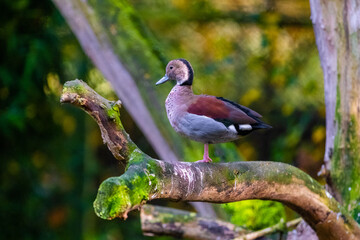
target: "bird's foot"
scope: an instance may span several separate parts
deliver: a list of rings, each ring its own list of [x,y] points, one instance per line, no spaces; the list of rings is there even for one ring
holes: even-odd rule
[[[196,163],[203,162],[207,162],[205,163],[212,162],[212,159],[209,157],[205,157],[201,160],[196,161]]]

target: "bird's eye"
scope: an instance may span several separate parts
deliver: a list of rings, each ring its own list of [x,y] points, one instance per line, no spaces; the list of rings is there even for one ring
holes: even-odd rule
[[[170,69],[173,69],[173,66],[170,66]]]

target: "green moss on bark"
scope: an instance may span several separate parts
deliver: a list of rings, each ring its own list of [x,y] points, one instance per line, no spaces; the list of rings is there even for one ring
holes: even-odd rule
[[[341,93],[339,84],[338,82],[337,90],[336,109],[335,116],[337,124],[337,133],[334,140],[334,148],[331,164],[331,177],[332,183],[336,190],[341,196],[342,205],[347,209],[358,223],[360,223],[360,193],[360,144],[358,134],[359,128],[356,116],[352,115],[349,118],[350,122],[343,123],[344,120],[341,114]]]
[[[243,201],[226,204],[223,204],[222,207],[228,212],[231,217],[231,222],[236,225],[245,227],[252,230],[257,230],[272,226],[282,221],[286,221],[286,215],[284,206],[280,203],[272,201],[252,200],[247,200]]]
[[[188,212],[175,209],[167,208],[157,208],[156,216],[155,217],[154,222],[160,222],[164,224],[169,223],[185,223],[192,222],[197,220],[197,214],[194,212]],[[145,209],[148,209],[148,213],[151,214],[152,212],[150,208],[154,208],[152,206],[146,205],[145,204]]]
[[[132,204],[130,196],[131,192],[122,179],[114,177],[108,179],[101,184],[99,188],[97,197],[94,203],[95,212],[100,218],[107,219],[112,219],[116,217],[122,217],[119,213],[123,213],[127,211],[131,208]]]
[[[94,203],[94,208],[97,215],[104,219],[112,219],[116,217],[121,217],[126,218],[128,211],[135,208],[148,200],[149,200],[149,195],[157,184],[157,180],[155,175],[148,173],[150,172],[144,168],[142,172],[139,168],[133,169],[130,168],[125,174],[120,177],[113,177],[106,180],[100,185],[97,197]]]
[[[127,218],[127,212],[141,205],[147,201],[155,190],[160,190],[160,186],[158,184],[158,180],[154,173],[158,173],[161,169],[157,164],[146,155],[139,150],[135,150],[130,154],[129,163],[125,172],[122,176],[109,178],[102,183],[99,188],[97,197],[94,203],[94,208],[97,215],[102,218],[107,219],[112,219],[116,217],[120,217]]]
[[[80,94],[84,94],[89,90],[82,84],[79,83],[82,81],[77,79],[72,81],[68,81],[64,84],[63,89],[63,94],[66,93],[76,93],[80,95]]]
[[[339,178],[341,180],[339,184],[344,184],[341,186],[344,186],[341,190],[342,195],[345,206],[355,218],[359,223],[360,217],[359,218],[360,208],[359,210],[360,202],[360,143],[357,135],[358,131],[358,124],[355,117],[351,115],[351,120],[348,127],[348,131],[346,137],[346,150],[348,153],[348,161],[344,167]]]
[[[124,130],[124,128],[120,119],[120,109],[119,105],[115,102],[111,102],[111,108],[106,108],[106,110],[108,117],[114,121],[118,127],[119,130]]]

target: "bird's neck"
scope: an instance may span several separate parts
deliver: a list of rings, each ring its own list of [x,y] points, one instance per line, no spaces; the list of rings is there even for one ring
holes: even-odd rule
[[[176,92],[178,96],[179,95],[193,95],[193,93],[192,86],[190,85],[175,85],[171,91],[172,92]]]

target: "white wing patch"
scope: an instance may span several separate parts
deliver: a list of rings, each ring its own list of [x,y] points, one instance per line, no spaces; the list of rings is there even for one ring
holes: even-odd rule
[[[230,125],[228,128],[229,130],[235,133],[237,133],[237,132],[234,125]]]
[[[239,126],[239,130],[242,131],[248,131],[252,130],[252,126],[249,124],[239,124],[241,125],[237,125]],[[228,127],[228,128],[231,132],[236,133],[238,133],[234,125],[233,124]]]
[[[242,130],[252,130],[252,126],[249,124],[241,124],[240,126],[239,124],[239,129]]]

